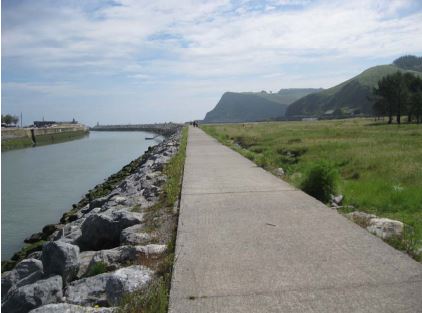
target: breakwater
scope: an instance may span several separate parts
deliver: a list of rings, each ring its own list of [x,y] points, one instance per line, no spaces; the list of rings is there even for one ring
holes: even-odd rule
[[[181,131],[180,125],[175,132],[158,145],[149,148],[144,155],[124,167],[117,173],[110,176],[105,182],[94,187],[68,212],[64,214],[59,223],[45,226],[41,232],[34,234],[26,240],[32,244],[13,256],[13,263],[3,263],[2,270],[6,268],[11,270],[2,274],[2,309],[6,311],[26,312],[40,306],[35,312],[48,312],[64,310],[77,310],[81,312],[112,312],[114,308],[104,308],[92,309],[93,306],[115,307],[125,294],[140,288],[146,288],[153,282],[157,272],[161,271],[160,263],[166,255],[168,248],[167,243],[171,240],[176,222],[174,210],[159,211],[155,209],[163,195],[163,189],[168,179],[165,172],[165,166],[179,150]],[[15,309],[18,304],[22,309]],[[40,294],[33,291],[41,290]]]
[[[2,150],[8,150],[33,146],[38,145],[50,144],[62,142],[83,137],[89,132],[89,128],[87,126],[80,124],[62,124],[58,126],[37,128],[2,128],[1,145]]]
[[[89,129],[92,131],[137,131],[152,132],[160,135],[167,136],[173,134],[176,130],[180,128],[181,124],[171,123],[158,123],[156,124],[139,124],[117,125],[98,125]]]

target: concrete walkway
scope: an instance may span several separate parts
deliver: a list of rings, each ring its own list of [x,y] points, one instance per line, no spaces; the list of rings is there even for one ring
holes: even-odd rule
[[[379,239],[316,200],[263,170],[237,153],[222,145],[198,129],[190,128],[189,133],[176,248],[176,257],[170,299],[170,313],[219,312],[382,312],[422,312],[422,265],[389,246]]]

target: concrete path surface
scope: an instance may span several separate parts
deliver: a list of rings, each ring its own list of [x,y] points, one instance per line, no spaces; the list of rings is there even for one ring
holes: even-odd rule
[[[235,152],[219,143],[197,128],[190,128],[188,142],[176,247],[176,256],[170,298],[170,313],[211,312],[325,312],[422,312],[422,265],[404,254],[394,249],[325,205],[270,174]]]

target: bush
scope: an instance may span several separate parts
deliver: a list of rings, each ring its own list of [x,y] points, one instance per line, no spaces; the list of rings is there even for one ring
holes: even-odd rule
[[[326,203],[330,200],[330,196],[335,193],[338,174],[335,168],[329,163],[325,161],[320,161],[310,166],[306,173],[301,185],[301,189],[305,192],[323,202]]]

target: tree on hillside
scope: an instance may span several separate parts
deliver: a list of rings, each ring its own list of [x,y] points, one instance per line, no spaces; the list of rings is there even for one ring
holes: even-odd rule
[[[374,93],[377,97],[379,99],[375,102],[374,109],[377,113],[387,114],[389,118],[388,123],[391,124],[394,115],[396,115],[396,120],[399,125],[401,122],[401,117],[406,111],[406,104],[409,98],[409,91],[407,82],[408,78],[399,71],[394,74],[383,77],[378,83],[378,87],[374,89]]]
[[[393,62],[393,64],[399,67],[407,70],[411,70],[422,71],[422,57],[418,57],[411,55],[406,55],[401,57],[400,57]]]
[[[409,113],[409,121],[411,121],[411,115],[415,116],[417,124],[418,122],[419,124],[422,120],[422,78],[411,75],[413,77],[409,77],[408,84],[410,92],[410,97],[408,107]]]

